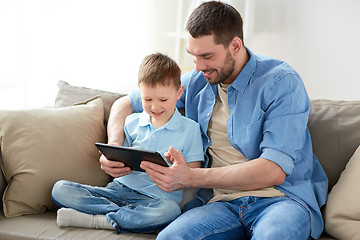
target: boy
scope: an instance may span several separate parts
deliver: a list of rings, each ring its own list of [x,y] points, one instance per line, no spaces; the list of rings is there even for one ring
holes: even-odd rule
[[[134,171],[122,177],[116,178],[105,187],[94,187],[63,180],[57,182],[53,187],[52,198],[62,208],[58,210],[57,222],[59,226],[67,226],[108,229],[115,229],[118,233],[127,232],[140,232],[144,233],[155,232],[166,226],[181,213],[179,205],[182,199],[182,191],[165,192],[158,188],[146,173]],[[184,88],[180,82],[181,71],[175,61],[163,54],[158,53],[147,56],[141,64],[139,72],[139,85],[144,112],[130,115],[126,120],[124,128],[125,136],[124,145],[141,149],[157,151],[163,155],[170,165],[172,161],[166,151],[172,148],[179,150],[187,158],[187,164],[191,167],[200,167],[200,163],[203,159],[203,148],[199,125],[195,122],[182,116],[176,108],[176,103],[183,93]]]

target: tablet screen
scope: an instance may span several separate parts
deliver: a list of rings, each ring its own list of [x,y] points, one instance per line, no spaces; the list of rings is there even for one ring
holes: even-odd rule
[[[141,161],[148,161],[153,162],[160,165],[168,167],[168,165],[161,155],[157,152],[153,152],[134,148],[130,147],[117,146],[103,143],[95,143],[96,146],[100,151],[108,160],[119,161],[123,162],[127,166],[136,171],[140,171],[144,172],[144,170],[140,168]]]

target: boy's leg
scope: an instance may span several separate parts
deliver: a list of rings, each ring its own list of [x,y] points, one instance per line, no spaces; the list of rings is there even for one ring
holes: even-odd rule
[[[95,187],[87,185],[79,184],[74,182],[62,180],[57,182],[54,186],[52,192],[52,199],[58,206],[62,207],[71,208],[76,210],[82,212],[90,214],[105,214],[112,211],[117,211],[119,208],[122,200],[122,196],[125,195],[123,191],[127,191],[127,188],[118,185],[113,182],[109,183],[107,187]]]
[[[107,215],[96,215],[84,213],[75,210],[70,208],[62,208],[58,210],[57,215],[57,224],[62,227],[70,227],[68,226],[75,227],[92,228],[103,229],[108,229],[115,230],[115,228],[107,221],[106,216]]]
[[[94,187],[80,184],[68,181],[59,181],[54,186],[52,193],[52,198],[60,207],[71,208],[78,211],[61,209],[58,213],[58,224],[61,226],[71,226],[93,228],[103,228],[108,229],[109,225],[103,224],[105,219],[120,232],[132,231],[137,232],[152,232],[161,228],[173,220],[181,213],[179,205],[172,201],[152,198],[131,189],[115,181],[111,183],[106,187]]]
[[[168,224],[181,214],[181,210],[179,205],[175,202],[171,200],[163,199],[152,198],[147,196],[140,193],[136,193],[140,196],[138,197],[143,197],[143,199],[133,203],[126,206],[121,207],[118,211],[109,213],[106,215],[109,222],[114,226],[118,233],[127,232],[139,232],[144,233],[157,232]]]

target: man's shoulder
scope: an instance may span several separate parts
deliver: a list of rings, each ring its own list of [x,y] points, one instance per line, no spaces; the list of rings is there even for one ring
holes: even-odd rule
[[[272,78],[281,78],[287,75],[294,75],[299,76],[295,69],[289,65],[289,64],[284,61],[266,56],[264,55],[256,55],[256,73],[255,73],[258,77],[262,76],[266,76],[267,78],[272,75]]]

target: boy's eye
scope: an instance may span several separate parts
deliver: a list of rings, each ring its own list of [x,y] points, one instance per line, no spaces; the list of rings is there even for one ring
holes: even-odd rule
[[[167,101],[167,99],[161,99],[162,103],[163,102]]]
[[[153,99],[143,99],[146,101],[151,101]]]

